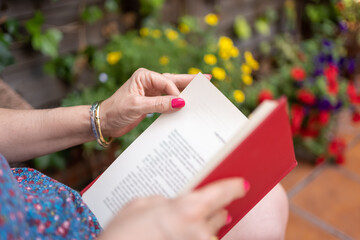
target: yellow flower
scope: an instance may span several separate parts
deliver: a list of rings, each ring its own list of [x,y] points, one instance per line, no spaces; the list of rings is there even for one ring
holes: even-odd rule
[[[148,28],[143,27],[143,28],[140,29],[139,33],[141,37],[145,37],[149,35],[150,31]]]
[[[218,44],[219,48],[222,49],[231,50],[233,46],[233,42],[230,38],[225,36],[221,36],[219,39]]]
[[[178,37],[178,32],[177,32],[174,30],[170,29],[166,29],[165,32],[165,33],[168,38],[168,39],[172,40],[172,41],[177,39]]]
[[[230,51],[231,56],[235,58],[238,57],[239,53],[239,51],[237,47],[232,47]]]
[[[162,32],[158,29],[156,29],[152,31],[152,37],[155,38],[159,38],[162,34]]]
[[[221,81],[223,81],[225,79],[226,75],[226,73],[224,69],[219,67],[214,67],[212,70],[212,75],[217,79]]]
[[[253,79],[251,75],[243,74],[242,77],[242,81],[243,81],[245,85],[252,85],[253,81]]]
[[[187,24],[183,23],[180,23],[179,26],[179,31],[185,34],[186,34],[190,32],[190,28]]]
[[[211,26],[213,26],[217,25],[218,21],[218,16],[216,14],[210,13],[206,15],[204,19],[207,24]]]
[[[160,57],[159,62],[161,65],[167,65],[169,62],[169,57],[165,56],[161,56],[163,57]]]
[[[241,69],[243,74],[248,74],[248,75],[252,73],[252,69],[249,65],[244,63],[244,64],[241,65]]]
[[[220,49],[219,51],[219,55],[222,59],[227,60],[231,57],[231,56],[230,52]]]
[[[257,70],[259,69],[259,63],[254,59],[252,54],[250,53],[252,52],[246,51],[244,54],[245,60],[246,62],[252,69]]]
[[[215,55],[211,54],[206,54],[204,57],[204,59],[205,63],[209,65],[213,65],[217,63],[217,59]]]
[[[199,74],[197,73],[201,72],[201,70],[197,68],[191,67],[190,69],[189,67],[188,74]]]
[[[107,54],[107,62],[112,65],[116,64],[122,57],[122,53],[118,51],[116,52],[111,52]]]
[[[248,51],[245,51],[244,55],[246,63],[247,62],[248,63],[254,60],[252,53]]]
[[[250,63],[248,64],[253,68],[251,69],[258,70],[259,68],[259,63],[255,60],[254,60]]]
[[[240,90],[235,90],[233,93],[234,98],[236,102],[241,103],[245,101],[245,94]]]

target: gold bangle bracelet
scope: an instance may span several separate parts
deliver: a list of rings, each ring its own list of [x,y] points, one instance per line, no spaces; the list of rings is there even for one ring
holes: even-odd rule
[[[103,136],[101,129],[100,118],[100,106],[102,101],[101,101],[97,103],[96,102],[96,106],[94,120],[97,134],[96,139],[99,145],[100,145],[103,147],[108,147],[113,140],[113,138],[109,137],[107,141]]]

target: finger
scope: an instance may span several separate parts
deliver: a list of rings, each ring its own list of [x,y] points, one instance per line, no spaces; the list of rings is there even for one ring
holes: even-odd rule
[[[228,212],[225,210],[221,210],[217,212],[208,220],[208,224],[210,231],[211,229],[211,233],[215,235],[220,229],[222,227],[228,223],[229,223]]]
[[[153,112],[161,113],[165,113],[174,112],[181,109],[181,108],[185,106],[185,102],[182,98],[178,98],[174,96],[157,96],[153,97],[144,97],[143,99],[144,103],[140,105],[141,107],[140,111],[143,113],[155,113]]]
[[[209,217],[215,212],[225,207],[233,201],[238,198],[243,197],[250,188],[250,184],[245,180],[241,178],[233,178],[231,179],[221,180],[211,184],[201,189],[196,191],[193,193],[196,197],[197,200],[195,204],[198,205],[194,207],[196,207],[201,211],[202,211],[205,217]]]
[[[154,92],[154,90],[156,90],[164,94],[173,95],[178,96],[180,93],[179,89],[176,86],[174,82],[169,80],[168,78],[161,74],[156,72],[145,69],[140,69],[139,71],[138,69],[139,74],[142,74],[141,81],[144,87],[146,92]]]
[[[193,80],[196,75],[197,74],[178,74],[164,73],[163,75],[169,79],[173,82],[174,82],[178,89],[182,90]],[[208,74],[204,74],[206,78],[211,79],[212,75]]]

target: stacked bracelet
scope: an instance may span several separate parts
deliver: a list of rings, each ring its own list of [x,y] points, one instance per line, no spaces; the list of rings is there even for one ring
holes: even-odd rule
[[[90,115],[91,127],[95,137],[99,145],[100,145],[103,147],[108,147],[113,140],[111,137],[107,140],[103,137],[101,129],[100,120],[100,108],[101,100],[100,102],[96,102],[91,106],[90,111]]]

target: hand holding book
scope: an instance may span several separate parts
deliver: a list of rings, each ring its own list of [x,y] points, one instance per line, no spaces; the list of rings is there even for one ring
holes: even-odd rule
[[[185,103],[183,99],[177,97],[182,89],[183,90],[194,77],[196,75],[186,74],[171,74],[167,73],[163,74],[158,73],[144,69],[138,69],[112,96],[101,103],[101,108],[100,117],[102,126],[101,127],[102,133],[107,137],[118,137],[125,134],[139,124],[142,119],[149,113],[168,113],[177,111],[183,107]],[[210,79],[212,75],[206,75],[206,77]]]
[[[186,100],[186,106],[180,111],[162,115],[131,144],[94,183],[83,191],[83,199],[94,213],[102,227],[106,227],[115,215],[130,202],[135,199],[158,195],[171,199],[176,199],[191,195],[192,190],[204,188],[209,184],[227,178],[242,177],[252,182],[252,187],[246,197],[236,200],[225,208],[233,218],[232,222],[219,230],[218,236],[222,237],[238,222],[288,173],[296,166],[291,133],[286,108],[286,100],[282,99],[278,101],[266,101],[253,112],[252,116],[248,119],[214,86],[201,74],[198,74],[178,96]]]
[[[100,239],[102,240],[113,239],[127,239],[140,240],[144,239],[151,240],[167,240],[180,239],[184,240],[203,239],[211,239],[211,236],[215,235],[221,227],[231,222],[231,218],[228,214],[224,207],[234,200],[245,195],[249,187],[248,183],[241,179],[233,178],[235,179],[222,180],[207,186],[201,189],[172,200],[168,199],[164,197],[156,196],[144,199],[137,199],[122,209],[113,219],[104,232]]]

